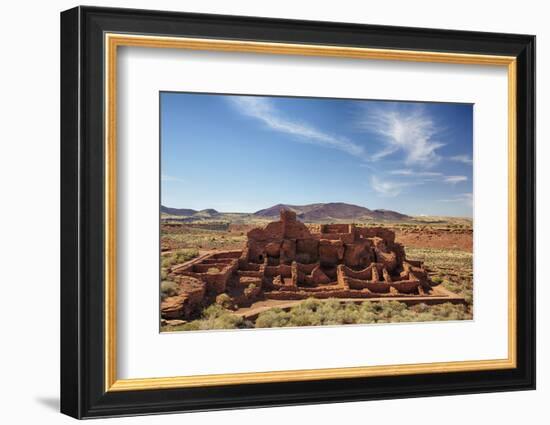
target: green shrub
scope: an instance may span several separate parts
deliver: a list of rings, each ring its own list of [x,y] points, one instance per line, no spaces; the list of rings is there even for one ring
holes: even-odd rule
[[[205,309],[202,316],[203,317],[199,322],[200,330],[217,329],[234,329],[240,327],[244,320],[239,316],[237,316],[221,306],[217,304],[213,304]]]
[[[169,297],[174,296],[178,294],[178,286],[175,282],[171,281],[163,281],[162,280],[160,290],[161,288],[161,298],[163,299]]]
[[[251,297],[256,293],[257,287],[254,283],[250,283],[246,289],[244,291],[245,296],[247,297]]]
[[[372,302],[368,301],[356,304],[350,302],[342,303],[335,299],[322,300],[314,299],[308,299],[297,305],[286,312],[278,308],[272,309],[260,314],[256,322],[256,328],[271,327],[302,326],[331,325],[406,322],[416,322],[446,320],[460,320],[471,319],[471,311],[463,305],[454,305],[450,303],[432,306],[421,304],[409,307],[404,303],[393,301]]]
[[[224,329],[230,329],[243,328],[249,326],[249,324],[244,323],[243,319],[217,304],[212,304],[204,310],[201,318],[197,320],[194,320],[183,325],[171,327],[163,328],[163,330],[172,331],[194,331],[201,330]]]
[[[421,304],[412,305],[414,306],[410,307],[411,310],[416,312],[421,313],[425,312],[429,310],[429,306],[428,305],[424,303],[419,303]]]
[[[305,300],[286,311],[280,308],[274,308],[260,313],[255,322],[245,321],[240,317],[227,310],[224,306],[227,294],[222,294],[218,296],[220,303],[213,304],[204,310],[201,319],[193,321],[179,327],[171,327],[166,330],[198,330],[248,328],[254,327],[260,328],[294,327],[307,326],[357,324],[440,321],[445,320],[467,320],[472,318],[471,307],[460,304],[453,304],[449,303],[434,305],[427,305],[423,303],[408,307],[406,304],[395,301],[382,301],[376,302],[366,301],[358,303],[348,302],[343,303],[336,299],[321,300],[312,298]]]
[[[231,297],[227,294],[226,293],[222,293],[216,297],[216,303],[226,309],[230,309],[233,305],[233,301]]]
[[[200,327],[199,321],[192,321],[182,325],[171,328],[173,329],[169,329],[167,330],[180,331],[192,331],[201,330]]]
[[[198,250],[194,249],[180,249],[168,255],[162,257],[161,266],[166,269],[174,265],[183,263],[192,259],[198,256],[199,254]]]
[[[207,319],[214,319],[222,316],[228,312],[227,310],[218,304],[213,304],[204,309],[204,310],[202,314],[202,318]]]
[[[295,309],[303,309],[308,310],[314,312],[322,305],[323,301],[313,298],[308,298],[297,306],[296,305]]]
[[[260,313],[256,320],[255,327],[258,328],[266,328],[283,327],[288,326],[289,320],[289,313],[284,311],[279,308],[274,308],[267,311]]]
[[[312,326],[321,325],[321,321],[318,315],[309,313],[303,310],[302,311],[298,310],[291,310],[287,326],[297,327],[302,326]]]
[[[165,256],[161,261],[161,267],[165,269],[169,268],[173,263],[173,257],[171,256]]]
[[[183,262],[188,261],[198,256],[199,254],[198,250],[196,249],[181,249],[176,252],[176,256],[177,262]]]

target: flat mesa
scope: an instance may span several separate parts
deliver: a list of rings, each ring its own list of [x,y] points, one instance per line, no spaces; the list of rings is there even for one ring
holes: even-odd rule
[[[450,292],[431,281],[427,270],[421,261],[407,259],[403,245],[395,241],[395,232],[383,227],[359,227],[353,224],[329,224],[307,225],[297,220],[295,212],[282,209],[280,213],[280,219],[260,228],[254,228],[247,233],[247,242],[244,250],[219,252],[207,254],[185,263],[172,266],[169,270],[169,278],[179,285],[180,290],[177,296],[166,298],[161,305],[162,319],[188,319],[199,314],[206,307],[223,297],[232,305],[239,308],[250,307],[255,303],[270,300],[302,300],[310,298],[323,299],[333,298],[357,302],[366,301],[394,300],[410,304],[422,303],[433,304],[448,302],[464,304],[464,298]]]

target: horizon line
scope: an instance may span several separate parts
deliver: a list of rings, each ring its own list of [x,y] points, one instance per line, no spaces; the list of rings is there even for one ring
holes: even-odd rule
[[[315,202],[304,204],[295,204],[277,203],[265,208],[261,208],[253,212],[235,211],[222,211],[215,208],[209,207],[197,209],[198,208],[168,206],[161,203],[159,205],[159,210],[163,207],[177,210],[186,209],[198,212],[208,210],[213,210],[220,214],[248,214],[253,215],[260,211],[270,209],[278,205],[294,207],[303,207],[318,204],[324,205],[329,204],[345,204],[350,206],[354,206],[367,209],[374,212],[377,211],[387,211],[413,217],[445,217],[473,219],[473,215],[453,215],[431,214],[424,213],[420,214],[410,214],[386,208],[380,208],[372,209],[365,206],[341,201],[335,202]]]

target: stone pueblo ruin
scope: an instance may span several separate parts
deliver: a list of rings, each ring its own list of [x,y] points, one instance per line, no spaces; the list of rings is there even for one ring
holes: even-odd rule
[[[161,315],[163,319],[181,319],[188,320],[199,316],[202,310],[222,297],[235,308],[248,307],[258,301],[273,300],[304,300],[310,298],[324,299],[333,298],[345,300],[364,301],[396,300],[407,304],[463,303],[464,299],[432,282],[422,262],[408,259],[403,246],[395,241],[395,232],[383,227],[359,227],[353,224],[323,224],[307,225],[297,220],[295,212],[281,209],[279,220],[249,231],[245,249],[237,251],[219,251],[203,255],[185,263],[171,266],[168,277],[179,285],[178,295],[166,298],[161,302]]]

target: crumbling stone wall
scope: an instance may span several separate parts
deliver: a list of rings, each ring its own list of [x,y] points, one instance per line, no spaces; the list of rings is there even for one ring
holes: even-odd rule
[[[246,306],[260,299],[305,299],[309,297],[324,298],[356,298],[429,296],[432,284],[422,262],[407,259],[402,245],[396,242],[394,232],[384,227],[357,227],[352,224],[328,224],[308,226],[297,220],[295,212],[282,210],[278,221],[271,222],[264,227],[251,229],[247,234],[247,243],[243,251],[229,251],[211,254],[171,268],[168,274],[177,282],[181,282],[178,296],[169,298],[162,303],[162,314],[164,318],[191,317],[201,308],[219,299],[220,294],[225,294],[223,300],[236,307]]]

